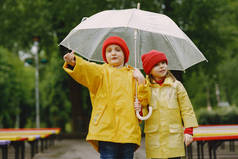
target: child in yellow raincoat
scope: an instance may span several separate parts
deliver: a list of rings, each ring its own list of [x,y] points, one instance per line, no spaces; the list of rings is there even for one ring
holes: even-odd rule
[[[145,126],[144,131],[145,135],[146,151],[147,158],[172,158],[177,159],[185,155],[184,141],[187,147],[192,141],[193,127],[197,127],[198,125],[193,108],[186,91],[184,87],[181,82],[177,81],[175,77],[167,70],[168,62],[165,54],[156,50],[152,50],[147,53],[142,55],[142,59],[143,65],[144,70],[147,75],[146,84],[139,87],[140,96],[143,96],[141,102],[143,106],[148,104],[153,107],[153,112],[150,118],[145,121]],[[140,105],[135,105],[135,109],[140,110]],[[183,126],[186,130],[184,132]]]
[[[100,154],[100,159],[133,159],[134,152],[140,144],[141,138],[141,134],[138,120],[135,115],[134,107],[135,85],[135,79],[137,79],[139,83],[144,83],[143,75],[137,70],[129,66],[126,66],[129,56],[129,50],[125,41],[119,37],[113,36],[105,40],[102,47],[102,54],[103,58],[106,63],[102,65],[87,61],[80,57],[73,54],[73,52],[67,53],[64,57],[65,63],[63,67],[66,72],[75,80],[89,89],[92,103],[92,112],[89,127],[89,129],[86,140],[91,143]]]

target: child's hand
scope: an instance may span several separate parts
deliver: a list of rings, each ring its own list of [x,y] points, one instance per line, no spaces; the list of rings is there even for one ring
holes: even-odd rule
[[[134,109],[137,111],[141,111],[141,105],[138,99],[135,99],[134,104]]]
[[[186,146],[187,146],[192,143],[193,139],[192,135],[188,134],[184,134],[184,141]]]
[[[137,80],[139,84],[144,84],[145,83],[145,79],[142,73],[136,68],[135,68],[133,73],[133,77]]]
[[[73,51],[70,53],[65,54],[63,58],[65,62],[71,65],[71,66],[75,66],[76,63],[75,58],[74,51]]]

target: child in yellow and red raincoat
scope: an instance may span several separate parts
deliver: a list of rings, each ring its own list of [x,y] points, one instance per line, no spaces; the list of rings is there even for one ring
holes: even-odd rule
[[[89,89],[92,103],[92,113],[86,140],[91,143],[100,154],[100,158],[103,159],[108,157],[111,159],[133,159],[134,152],[140,144],[141,138],[141,131],[139,126],[139,122],[135,115],[134,107],[135,85],[135,78],[140,82],[138,83],[143,83],[144,77],[139,71],[129,66],[125,66],[129,57],[129,50],[125,41],[119,37],[113,36],[105,40],[102,47],[102,54],[103,58],[106,63],[102,65],[87,61],[80,57],[74,55],[73,52],[67,53],[64,57],[65,63],[63,67],[66,72],[75,80]]]
[[[153,107],[153,112],[150,118],[145,121],[145,126],[144,131],[145,135],[146,151],[147,158],[180,158],[181,156],[185,156],[185,152],[184,143],[185,141],[186,146],[192,142],[193,128],[198,126],[197,120],[191,103],[184,87],[181,82],[177,81],[175,77],[167,70],[168,62],[165,54],[156,50],[152,50],[147,53],[142,55],[142,59],[143,65],[144,70],[147,75],[146,84],[139,87],[139,91],[140,101],[143,106],[149,105]],[[135,109],[140,110],[140,105],[135,105]],[[147,112],[143,112],[144,116]],[[144,111],[148,110],[143,108]]]

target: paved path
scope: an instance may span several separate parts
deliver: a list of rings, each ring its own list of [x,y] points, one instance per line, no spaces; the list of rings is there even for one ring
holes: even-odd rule
[[[60,140],[56,141],[55,146],[52,147],[47,150],[43,153],[39,153],[35,155],[34,159],[99,159],[99,153],[98,153],[93,149],[91,145],[84,140],[80,140],[74,139],[76,140]],[[145,153],[144,140],[143,138],[141,147],[136,151],[135,155],[135,159],[145,159]]]
[[[34,159],[99,159],[99,153],[98,153],[93,149],[91,145],[84,140],[80,140],[74,139],[76,140],[70,139],[72,140],[57,140],[55,144],[55,146],[51,147],[48,149],[43,153],[39,153],[34,156]],[[236,141],[235,144],[235,152],[230,152],[229,149],[229,142],[226,142],[225,147],[220,146],[217,151],[217,159],[238,159],[238,141]],[[142,138],[142,142],[141,146],[135,153],[135,158],[133,159],[146,159],[145,154],[144,138]],[[198,144],[194,143],[193,144],[193,159],[197,159],[197,155],[196,150],[197,150],[196,145]],[[204,159],[209,159],[207,144],[205,144],[204,151]]]

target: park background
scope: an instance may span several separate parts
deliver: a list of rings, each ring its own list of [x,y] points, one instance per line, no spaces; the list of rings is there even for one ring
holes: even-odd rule
[[[205,56],[209,62],[202,62],[186,70],[186,72],[174,72],[183,83],[189,95],[200,124],[238,124],[238,88],[237,84],[238,78],[238,9],[238,0],[33,0],[0,0],[0,128],[31,128],[37,127],[36,120],[36,115],[35,72],[39,69],[39,111],[40,127],[57,127],[61,128],[63,134],[82,137],[86,135],[91,112],[91,108],[90,97],[87,89],[74,81],[62,70],[63,60],[63,56],[68,50],[59,44],[63,39],[76,25],[80,23],[83,17],[88,17],[96,13],[104,10],[136,8],[138,1],[142,7],[140,9],[168,15],[185,32]],[[36,70],[36,60],[35,62],[36,51],[39,57],[39,66]]]

